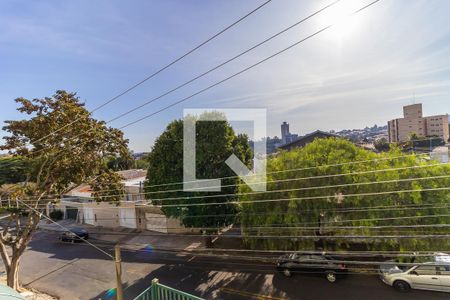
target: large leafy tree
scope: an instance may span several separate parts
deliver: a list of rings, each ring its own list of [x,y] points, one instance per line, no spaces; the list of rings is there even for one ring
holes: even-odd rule
[[[64,91],[58,91],[51,97],[30,100],[22,98],[15,99],[19,106],[18,111],[26,115],[26,119],[18,120],[8,120],[3,128],[9,135],[3,137],[5,143],[0,149],[9,151],[10,155],[26,157],[29,162],[29,167],[25,181],[3,191],[14,204],[14,207],[9,207],[10,214],[7,223],[3,225],[0,234],[0,253],[6,268],[8,286],[18,289],[19,284],[18,277],[18,270],[20,258],[38,225],[40,214],[49,198],[55,198],[64,193],[74,185],[89,181],[93,178],[106,178],[101,175],[104,170],[104,156],[125,156],[129,153],[127,145],[128,141],[123,138],[123,133],[119,130],[105,126],[104,122],[95,120],[80,101],[75,94]]]
[[[449,250],[447,239],[381,238],[354,239],[350,238],[334,239],[320,238],[326,235],[356,236],[385,235],[412,235],[450,233],[446,228],[432,227],[418,227],[414,225],[448,224],[450,211],[449,206],[450,190],[420,191],[426,189],[450,187],[450,178],[441,176],[450,174],[450,166],[427,160],[422,156],[400,157],[406,155],[395,148],[387,152],[377,154],[358,147],[346,140],[331,138],[316,140],[304,148],[288,152],[282,152],[268,161],[268,193],[240,195],[242,229],[245,235],[289,235],[292,239],[272,239],[246,238],[249,247],[272,249],[292,249],[315,250],[319,248],[334,250],[368,249],[377,250]],[[252,203],[248,201],[287,199],[283,201]],[[418,190],[414,192],[402,193],[384,193],[386,191]],[[381,193],[377,195],[358,196],[353,197],[348,194]],[[241,193],[249,192],[248,188],[242,184]],[[372,171],[396,168],[399,170],[373,172]],[[305,236],[318,236],[314,239],[301,239]],[[344,173],[358,173],[341,176],[332,175]],[[428,165],[434,166],[415,168],[410,167]],[[420,178],[433,177],[442,177],[422,180]],[[401,228],[393,227],[397,225],[410,226]],[[381,182],[377,184],[366,184],[370,182]],[[419,178],[418,180],[406,180],[412,178]],[[341,228],[349,225],[353,228]],[[431,216],[423,218],[419,216]],[[353,162],[366,161],[362,163]]]
[[[183,120],[175,120],[168,125],[166,129],[156,141],[148,158],[149,166],[145,190],[149,199],[155,204],[163,205],[163,211],[168,216],[178,218],[187,227],[205,228],[226,226],[233,222],[237,206],[226,203],[236,199],[233,195],[237,189],[238,180],[232,170],[225,164],[225,160],[233,153],[247,166],[251,165],[252,152],[246,135],[237,135],[227,121],[201,121],[196,123],[196,175],[198,179],[210,179],[226,177],[233,177],[222,180],[222,192],[183,192]],[[182,207],[177,207],[178,204],[195,203],[207,204],[215,202],[224,203],[220,205],[205,205]],[[219,195],[222,194],[231,194],[231,196],[222,196],[201,198],[204,196]],[[164,205],[175,205],[176,206],[164,207]],[[213,115],[218,112],[208,112]],[[169,183],[179,183],[167,185]]]

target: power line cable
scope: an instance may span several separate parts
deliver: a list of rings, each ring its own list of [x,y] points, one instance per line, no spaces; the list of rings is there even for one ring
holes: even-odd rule
[[[150,199],[148,200],[155,201],[169,201],[187,199],[194,199],[201,198],[199,199],[220,197],[229,196],[237,196],[255,195],[290,192],[297,191],[304,191],[326,189],[339,187],[366,186],[364,185],[382,184],[397,183],[413,181],[419,181],[435,179],[443,179],[450,178],[450,175],[446,175],[444,176],[436,176],[428,177],[410,178],[378,181],[366,182],[359,182],[353,183],[332,185],[320,186],[307,187],[286,189],[274,190],[262,191],[254,192],[236,193],[212,195],[194,196],[189,196],[175,197]],[[268,182],[268,183],[277,182],[277,180]],[[293,181],[301,179],[292,179]]]
[[[270,239],[326,239],[342,239],[346,238],[365,239],[380,239],[384,238],[389,239],[402,238],[400,239],[440,238],[450,238],[450,234],[430,234],[426,235],[422,234],[418,235],[240,235],[206,234],[193,234],[185,233],[181,234],[171,233],[167,236],[174,237],[210,237],[233,238],[247,238]],[[114,235],[127,235],[126,233],[110,232],[102,232],[103,234]],[[154,234],[142,234],[139,236],[161,236],[161,233],[156,233]]]
[[[311,167],[307,167],[297,168],[266,172],[266,174],[274,174],[315,169],[322,168],[328,168],[332,167],[350,165],[364,163],[383,161],[390,160],[396,160],[402,158],[414,158],[419,157],[424,155],[428,155],[428,153],[424,154],[418,155],[405,155],[393,157],[388,157],[369,160],[354,161],[342,163],[323,165],[319,165]],[[171,185],[180,185],[186,183],[191,183],[197,181],[183,181],[181,182],[176,182],[164,184],[148,185],[144,187],[148,188]],[[159,193],[178,192],[185,191],[182,189],[173,189],[171,190],[165,190],[153,191],[137,194],[152,194]],[[241,176],[237,175],[234,175],[232,176],[228,176],[211,179],[201,179],[206,181],[210,180],[238,178]],[[95,192],[100,192],[115,191],[112,189],[107,190],[100,190]],[[198,187],[200,188],[194,188],[200,192],[205,187]],[[244,177],[250,178],[258,175],[248,175]],[[221,185],[221,187],[235,186],[233,185]],[[445,165],[449,163],[447,163],[436,164],[439,165]],[[275,180],[271,182],[278,182]],[[218,186],[212,186],[215,187],[220,187]]]
[[[208,70],[178,86],[136,107],[123,113],[116,117],[105,122],[108,123],[115,121],[152,103],[191,83],[218,69],[244,55],[250,52],[277,37],[308,20],[325,10],[339,2],[341,0],[336,0],[297,22],[291,25],[271,36],[253,46],[238,54],[218,65]]]
[[[207,203],[184,203],[164,205],[157,206],[162,208],[169,207],[183,207],[198,206],[221,205],[230,205],[241,204],[241,205],[257,203],[267,203],[276,202],[293,201],[310,200],[329,199],[334,198],[338,195],[329,195],[327,196],[319,196],[303,197],[299,197],[276,199],[250,200],[240,201],[217,202]],[[407,190],[387,191],[383,192],[363,193],[349,194],[341,195],[346,198],[353,197],[362,197],[393,194],[398,193],[398,194],[405,193],[426,192],[433,191],[437,191],[450,190],[450,187],[445,187],[441,188],[414,189]]]
[[[358,207],[358,209],[353,208],[345,209],[336,209],[302,210],[295,212],[277,212],[277,215],[290,216],[296,216],[300,214],[308,214],[317,213],[318,211],[326,213],[329,212],[333,212],[341,214],[344,213],[383,211],[389,210],[390,211],[403,210],[401,211],[421,210],[442,209],[446,209],[450,208],[450,204],[434,206],[414,204],[415,205],[408,205],[404,207],[396,205],[394,206],[365,207]],[[237,218],[253,216],[258,216],[273,215],[273,212],[256,213],[254,212],[239,212],[235,214],[207,214],[187,216],[183,216],[183,218],[200,218],[223,217],[235,217]],[[98,217],[96,218],[83,218],[84,221],[103,220],[115,220],[118,218],[108,218]],[[148,216],[147,219],[152,219],[169,218],[162,214],[157,216]],[[81,207],[94,210],[102,210],[105,208],[97,207]],[[135,220],[140,218],[134,217],[123,217],[122,220]],[[65,207],[65,211],[78,210],[78,208],[71,208]],[[120,207],[110,207],[113,208],[120,209]]]
[[[374,162],[395,160],[403,158],[419,158],[422,156],[428,156],[431,152],[429,153],[416,154],[412,154],[390,157],[385,157],[367,160],[353,161],[341,163],[331,164],[319,165],[308,167],[295,168],[282,170],[272,171],[266,172],[266,174],[277,174],[282,173],[299,171],[310,170],[321,168],[327,168],[366,163],[370,163]],[[146,188],[158,187],[162,186],[175,185],[181,185],[185,183],[191,183],[196,181],[183,181],[181,182],[176,182],[161,184],[151,185],[147,185]],[[172,192],[176,192],[185,191],[182,189],[174,189],[170,190],[166,190],[154,191],[146,192],[145,194],[163,193]],[[211,179],[201,179],[204,180],[209,180],[224,179],[239,178],[239,175],[234,175],[232,176],[228,176]],[[114,191],[117,189],[103,189],[95,192],[101,192]],[[252,177],[252,175],[248,175],[245,177]],[[199,191],[203,188],[197,188]]]
[[[128,123],[118,129],[123,129],[130,126],[142,121],[143,120],[155,115],[187,100],[204,92],[229,80],[273,58],[287,51],[319,34],[336,25],[338,23],[333,23],[300,40],[281,50],[275,53],[240,71],[201,90],[184,98],[173,103],[163,108],[129,123]],[[351,16],[358,13],[380,1],[381,0],[376,0],[355,11],[348,16]]]
[[[267,61],[281,54],[298,45],[315,36],[332,27],[338,23],[333,23],[310,35],[281,50],[250,66],[236,73],[205,88],[191,95],[169,105],[155,112],[138,119],[123,126],[117,129],[123,129],[130,126],[170,108],[189,99],[206,91],[227,81]],[[360,8],[347,16],[351,16],[358,13],[380,1],[381,0],[376,0]],[[74,139],[80,135],[77,135],[71,139]],[[87,142],[90,140],[82,142],[82,144]]]
[[[149,201],[170,201],[183,199],[210,198],[228,196],[237,196],[269,193],[293,191],[310,190],[340,187],[376,184],[379,182],[384,183],[390,183],[411,181],[416,180],[420,181],[430,179],[445,179],[450,177],[450,175],[443,175],[441,176],[425,177],[398,179],[382,181],[378,181],[354,183],[334,185],[297,188],[292,189],[274,190],[258,192],[233,193],[229,194],[221,194],[197,196],[191,196],[173,197],[149,199]],[[334,174],[330,174],[293,178],[265,181],[267,183],[272,183],[296,181],[311,180],[317,179],[332,178],[353,175],[370,174],[374,173],[395,171],[426,168],[446,165],[450,165],[447,163],[440,163],[436,164],[418,165],[410,166],[362,171]],[[108,195],[101,196],[101,198],[108,198],[129,195],[134,195],[139,196],[148,194],[145,192],[143,193],[136,193],[130,194],[125,193]],[[223,185],[220,187],[229,187],[241,185],[243,183],[235,183],[237,184]],[[42,201],[54,201],[56,198],[43,198]],[[89,196],[84,196],[81,198],[90,199],[95,199],[95,197]],[[97,193],[106,192],[105,191],[98,191],[91,191]],[[21,200],[36,200],[31,198]],[[260,183],[265,183],[263,182],[257,182]]]
[[[273,0],[267,0],[248,13],[243,16],[215,34],[207,39],[184,54],[146,77],[118,94],[90,111],[91,114],[97,111],[121,97],[130,92],[131,91],[175,64],[191,54],[197,50],[210,42],[236,25],[259,10]],[[45,139],[50,136],[58,132],[79,121],[81,119],[77,118],[69,123],[63,126],[43,137],[33,142],[34,143],[38,142]]]

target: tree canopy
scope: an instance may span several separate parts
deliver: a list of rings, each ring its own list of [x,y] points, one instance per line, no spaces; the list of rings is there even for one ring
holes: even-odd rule
[[[316,140],[303,148],[288,152],[282,152],[268,161],[268,192],[240,196],[240,219],[243,231],[246,236],[255,235],[291,235],[293,239],[264,239],[246,238],[249,247],[272,249],[292,249],[315,250],[319,248],[331,250],[365,249],[382,250],[448,250],[448,241],[444,239],[414,239],[410,238],[378,239],[357,239],[347,238],[325,239],[320,236],[340,235],[345,236],[405,235],[436,234],[446,232],[444,228],[432,227],[415,227],[391,228],[396,225],[420,225],[443,224],[448,222],[450,194],[448,190],[420,191],[426,189],[450,186],[450,181],[448,177],[424,179],[420,178],[450,175],[450,167],[414,155],[398,158],[406,155],[397,149],[378,154],[362,149],[343,139],[330,138]],[[249,201],[284,199],[280,201],[255,203]],[[377,195],[355,196],[350,195],[367,193],[382,193]],[[416,190],[415,192],[389,193],[389,191]],[[243,184],[239,191],[244,193],[250,190]],[[316,238],[304,239],[300,236],[316,236]],[[271,228],[283,226],[283,231]],[[355,226],[349,229],[342,228],[342,226]],[[375,229],[374,226],[387,226]],[[263,226],[271,229],[257,228]]]
[[[201,196],[224,194],[234,194],[237,189],[235,185],[239,180],[235,177],[222,180],[222,192],[183,192],[183,120],[175,120],[168,125],[166,129],[156,141],[148,158],[149,165],[145,187],[146,194],[153,203],[158,205],[223,202],[223,205],[176,207],[162,207],[163,211],[167,216],[179,218],[184,225],[190,227],[218,227],[230,224],[235,219],[228,214],[236,214],[236,206],[226,203],[236,199],[232,196],[227,196],[204,198],[197,198]],[[237,135],[227,121],[201,121],[196,123],[196,175],[198,179],[210,179],[234,176],[233,171],[225,164],[225,160],[233,153],[248,166],[251,165],[252,152],[246,135]],[[182,197],[196,197],[192,199],[187,198],[175,199]],[[158,200],[158,199],[173,198],[170,200]],[[171,185],[164,185],[169,183],[179,183]],[[177,190],[174,192],[167,192],[170,190]],[[218,112],[210,112],[214,114]]]
[[[0,186],[7,183],[9,184],[21,182],[26,180],[29,167],[29,163],[26,158],[18,157],[6,156],[4,157],[0,157]]]
[[[95,177],[105,179],[101,174],[105,171],[104,162],[104,157],[111,156],[120,156],[124,157],[129,153],[128,142],[121,131],[106,126],[105,122],[94,119],[75,94],[60,90],[51,97],[29,100],[21,97],[15,100],[19,106],[17,110],[27,116],[21,120],[7,120],[3,130],[9,134],[3,137],[4,145],[0,146],[0,150],[7,150],[14,158],[26,157],[28,164],[26,171],[25,181],[6,189],[2,189],[9,199],[15,201],[14,206],[18,209],[10,210],[9,222],[0,235],[0,252],[7,272],[7,284],[11,287],[18,289],[18,268],[19,260],[40,220],[40,213],[28,207],[44,210],[43,198],[56,197],[74,186],[90,180]],[[22,210],[28,214],[26,220],[22,220]],[[11,226],[20,230],[9,230]],[[11,248],[11,253],[7,251],[7,246]]]
[[[0,150],[8,150],[11,154],[25,156],[31,160],[30,181],[35,182],[37,188],[40,192],[53,193],[62,193],[72,184],[79,184],[99,172],[103,157],[120,155],[125,157],[128,153],[127,141],[123,137],[123,133],[119,130],[105,126],[105,122],[94,120],[75,94],[64,91],[57,91],[53,97],[29,100],[22,98],[14,100],[20,105],[18,111],[28,115],[29,119],[19,120],[7,120],[3,130],[10,134],[4,137],[5,144],[0,146]],[[64,126],[68,127],[60,130]],[[73,122],[76,117],[77,121]]]

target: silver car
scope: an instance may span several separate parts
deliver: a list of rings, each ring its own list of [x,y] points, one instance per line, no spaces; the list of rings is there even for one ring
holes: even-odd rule
[[[431,261],[414,266],[403,266],[397,265],[393,262],[390,264],[385,264],[380,267],[380,277],[382,281],[400,291],[405,292],[409,291],[411,289],[417,289],[446,292],[450,292],[450,255],[442,253],[440,253],[432,257]]]

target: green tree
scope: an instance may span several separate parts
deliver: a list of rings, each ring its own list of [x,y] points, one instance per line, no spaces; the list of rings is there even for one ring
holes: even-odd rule
[[[28,167],[28,162],[25,158],[19,157],[13,157],[9,156],[7,157],[0,157],[0,185],[7,183],[17,183],[23,181],[25,181],[29,166]]]
[[[240,218],[244,235],[291,235],[293,239],[267,239],[247,238],[246,241],[251,248],[295,250],[293,249],[314,250],[319,248],[331,250],[349,250],[360,249],[383,250],[445,250],[449,243],[444,239],[351,239],[322,239],[321,235],[343,235],[347,236],[364,235],[414,235],[447,232],[441,228],[430,227],[393,228],[389,225],[419,225],[444,224],[448,222],[450,194],[448,190],[420,191],[424,189],[450,186],[450,178],[438,178],[423,180],[408,180],[404,179],[441,176],[450,173],[450,167],[446,165],[416,168],[408,168],[414,166],[424,166],[437,163],[413,155],[391,160],[385,159],[404,155],[398,148],[379,154],[359,148],[350,142],[340,139],[318,139],[303,148],[289,152],[282,152],[268,161],[268,192],[240,196],[241,207]],[[417,192],[384,194],[368,196],[347,196],[353,194],[389,192],[399,190],[417,190]],[[287,199],[282,201],[253,203],[248,202],[269,199]],[[404,168],[400,170],[373,172],[373,170]],[[314,239],[295,238],[306,235],[318,237]],[[239,190],[244,193],[250,190],[243,184]],[[394,208],[376,209],[366,209],[381,206],[391,206]],[[359,174],[333,176],[329,175],[355,172]],[[436,215],[436,217],[418,218],[410,218],[425,215]],[[333,226],[354,226],[349,229],[331,227]],[[294,228],[280,229],[272,228],[279,226]],[[410,205],[408,209],[403,209],[400,205]],[[379,184],[360,184],[383,181]],[[389,226],[382,228],[373,228],[378,225]],[[372,228],[357,228],[357,226],[368,226]],[[294,171],[284,172],[290,169],[298,169]],[[363,163],[353,163],[359,161],[367,161]],[[412,205],[419,205],[416,209]],[[401,219],[397,217],[409,217]]]
[[[223,196],[191,199],[187,198],[167,200],[157,200],[167,198],[194,197],[224,194],[235,194],[237,186],[229,186],[238,183],[237,177],[222,179],[222,192],[183,192],[183,159],[183,120],[177,120],[170,123],[162,134],[156,141],[148,158],[149,166],[145,189],[152,203],[159,205],[195,203],[203,204],[217,202],[223,203],[223,205],[212,205],[190,206],[182,208],[178,207],[162,207],[164,213],[168,216],[178,218],[186,227],[221,227],[231,224],[234,220],[234,216],[229,216],[236,214],[236,206],[226,203],[235,200],[234,196]],[[234,176],[233,171],[225,164],[225,160],[233,153],[247,165],[251,165],[252,152],[246,135],[236,135],[229,123],[225,121],[201,121],[196,123],[196,176],[200,179],[210,179]],[[168,183],[180,183],[172,185],[163,185]],[[170,190],[177,190],[174,192],[167,192]],[[211,112],[212,115],[218,112]],[[200,217],[206,215],[209,217]]]
[[[140,169],[147,170],[149,167],[149,155],[147,152],[145,155],[144,153],[140,159],[134,159],[133,167],[136,169]]]
[[[18,111],[26,115],[26,119],[18,120],[8,120],[3,128],[9,135],[3,137],[5,143],[0,148],[0,150],[8,150],[11,155],[27,157],[30,163],[25,182],[4,191],[14,203],[14,208],[10,207],[9,221],[0,233],[0,251],[7,274],[7,284],[17,290],[19,284],[18,277],[18,268],[21,256],[37,227],[40,217],[40,213],[28,208],[33,207],[43,211],[44,205],[43,200],[52,197],[57,197],[76,185],[86,182],[100,173],[103,169],[104,163],[103,158],[107,156],[126,156],[129,151],[127,146],[128,141],[123,138],[123,133],[119,130],[107,127],[104,122],[95,120],[80,101],[75,94],[62,91],[57,91],[55,95],[41,99],[28,100],[23,98],[14,100],[19,104]],[[23,219],[24,211],[28,217]]]
[[[119,204],[120,201],[123,200],[125,194],[124,185],[122,182],[123,179],[121,175],[109,169],[104,171],[99,175],[94,178],[90,183],[91,188],[93,192],[94,199],[98,202],[107,202]]]
[[[386,138],[382,138],[375,141],[374,144],[375,149],[379,151],[380,152],[385,152],[390,150],[390,145]]]
[[[124,156],[113,156],[105,158],[107,168],[114,171],[118,171],[127,170],[133,168],[134,162],[133,158],[131,157],[131,153],[128,153]]]

